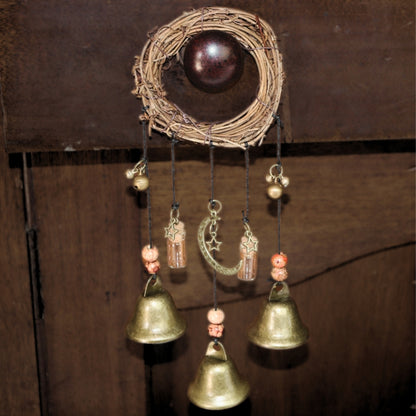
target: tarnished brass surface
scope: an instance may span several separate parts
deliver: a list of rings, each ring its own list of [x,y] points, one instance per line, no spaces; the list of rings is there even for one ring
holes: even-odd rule
[[[206,246],[205,237],[205,228],[209,225],[211,221],[210,217],[206,217],[201,223],[198,229],[198,233],[197,235],[199,248],[203,256],[210,266],[214,269],[219,273],[225,275],[233,275],[237,274],[240,269],[242,265],[241,259],[236,266],[232,267],[227,267],[223,266],[216,261],[210,253]]]
[[[184,318],[179,313],[170,294],[163,288],[159,276],[154,279],[150,277],[147,283],[143,294],[138,299],[135,312],[133,317],[127,326],[127,334],[128,338],[139,343],[150,344],[159,344],[169,342],[178,338],[184,334],[186,328],[186,324]]]
[[[302,322],[299,315],[295,302],[290,296],[289,289],[286,283],[275,283],[270,291],[269,298],[254,323],[249,329],[248,336],[250,341],[259,346],[270,349],[289,349],[297,347],[305,343],[308,338],[308,330]],[[276,291],[280,287],[282,288]]]
[[[210,342],[205,355],[200,364],[195,378],[188,388],[188,396],[191,402],[197,406],[209,410],[220,410],[230,408],[236,406],[245,400],[248,396],[250,388],[248,382],[242,378],[231,359],[227,355],[223,345],[219,341],[217,344]]]

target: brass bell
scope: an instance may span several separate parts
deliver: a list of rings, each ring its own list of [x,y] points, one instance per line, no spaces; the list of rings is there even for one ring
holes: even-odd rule
[[[136,306],[135,314],[127,326],[127,337],[133,341],[145,344],[158,344],[170,342],[178,338],[184,334],[186,327],[185,319],[178,313],[171,295],[164,289],[158,276],[156,278],[150,277],[147,282],[143,295],[138,298]]]
[[[216,343],[212,341],[209,344],[205,355],[200,364],[195,378],[188,388],[188,398],[192,403],[201,408],[209,410],[221,410],[230,408],[236,406],[245,400],[248,396],[250,388],[248,382],[242,378],[231,359],[227,355],[223,345],[219,342]]]
[[[138,191],[144,191],[148,189],[149,187],[149,178],[144,174],[140,174],[133,177],[133,187]]]
[[[268,186],[267,191],[268,196],[272,199],[279,199],[282,195],[283,191],[281,186],[277,183],[273,183]]]
[[[302,322],[299,315],[295,302],[290,296],[288,285],[284,282],[276,282],[271,289],[268,300],[265,304],[263,309],[252,326],[249,329],[248,336],[250,341],[258,346],[270,349],[288,349],[295,348],[305,343],[308,338],[308,330]]]

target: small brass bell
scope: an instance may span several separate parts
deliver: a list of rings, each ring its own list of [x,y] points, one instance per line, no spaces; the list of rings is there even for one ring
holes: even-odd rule
[[[268,196],[272,199],[279,199],[282,195],[283,191],[281,186],[277,183],[273,183],[268,186],[267,191]]]
[[[134,176],[133,181],[133,188],[139,191],[144,191],[148,189],[149,187],[149,181],[148,177],[144,174],[142,174]]]
[[[143,295],[138,298],[135,313],[133,317],[127,326],[127,337],[133,341],[146,344],[158,344],[170,342],[178,338],[184,334],[186,327],[185,319],[178,313],[171,295],[164,289],[158,276],[155,279],[152,277],[148,279]]]
[[[227,355],[223,345],[219,342],[210,342],[205,355],[200,364],[195,378],[188,388],[188,399],[197,406],[204,409],[211,410],[221,410],[230,408],[236,406],[245,400],[249,396],[249,383],[240,376],[232,360]]]
[[[284,282],[276,282],[273,286],[270,292],[268,300],[254,323],[249,329],[248,336],[250,341],[258,346],[270,349],[288,349],[295,348],[305,343],[308,338],[308,330],[301,321],[295,302],[290,296],[288,285]]]

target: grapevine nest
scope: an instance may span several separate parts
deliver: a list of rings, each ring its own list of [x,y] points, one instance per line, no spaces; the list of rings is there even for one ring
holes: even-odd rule
[[[149,132],[153,129],[176,139],[202,144],[211,144],[215,146],[244,148],[248,145],[261,144],[270,126],[276,118],[281,94],[284,75],[281,56],[278,49],[276,36],[269,24],[257,16],[240,10],[218,7],[210,7],[186,12],[170,23],[161,27],[153,34],[149,34],[149,38],[140,56],[136,56],[133,71],[135,82],[133,94],[142,99],[144,110],[143,116],[149,123]],[[256,97],[248,107],[234,118],[221,122],[209,122],[199,121],[183,111],[175,104],[168,100],[162,82],[162,71],[173,57],[179,58],[181,50],[193,36],[205,30],[220,30],[232,35],[253,58],[256,63],[259,75],[259,83]]]

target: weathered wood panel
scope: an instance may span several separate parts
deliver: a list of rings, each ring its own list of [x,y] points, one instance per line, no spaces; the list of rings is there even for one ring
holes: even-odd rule
[[[90,166],[94,159],[84,160],[85,165],[33,167],[33,178],[43,294],[45,303],[45,328],[47,336],[49,379],[49,415],[132,415],[145,414],[145,380],[142,347],[128,342],[125,336],[125,326],[133,311],[135,301],[141,289],[140,268],[138,264],[139,217],[134,198],[127,192],[120,164],[105,164],[105,160],[99,159],[102,164]]]
[[[0,414],[11,416],[35,416],[40,415],[39,406],[39,396],[34,331],[33,324],[29,269],[25,236],[25,226],[21,170],[17,168],[13,169],[9,168],[7,155],[0,150],[0,227],[2,231],[2,237],[0,241],[0,269],[2,273],[1,281],[0,302],[0,374],[2,379],[0,389]]]
[[[102,2],[97,0],[64,2],[41,0],[34,2],[9,1],[1,11],[1,77],[6,116],[5,127],[7,132],[6,145],[9,152],[28,150],[58,150],[138,147],[137,120],[140,105],[130,94],[133,85],[130,73],[134,55],[139,54],[150,29],[167,23],[189,8],[205,6],[203,1],[135,1]],[[244,9],[268,20],[278,35],[286,72],[286,84],[281,111],[286,127],[286,141],[306,141],[405,138],[414,137],[414,3],[408,0],[331,2],[302,0],[276,2],[269,0],[261,2],[233,1],[213,1],[212,4]],[[256,69],[247,64],[247,73],[243,81],[228,93],[212,95],[199,93],[193,89],[179,67],[175,66],[166,81],[170,96],[199,118],[212,120],[238,113],[240,106],[252,100],[257,82]],[[154,146],[167,143],[155,134]]]
[[[283,208],[281,231],[281,249],[289,255],[289,271],[292,282],[298,282],[309,276],[362,255],[414,240],[414,185],[413,156],[409,154],[383,155],[370,155],[328,156],[314,157],[292,157],[283,159],[284,171],[290,178],[291,183],[287,191]],[[182,161],[176,165],[176,195],[179,202],[181,217],[187,226],[189,262],[186,272],[175,272],[162,268],[161,275],[168,289],[175,293],[175,298],[179,307],[197,306],[211,298],[210,292],[211,270],[205,266],[196,243],[197,226],[208,213],[207,207],[210,196],[210,182],[209,161],[190,161]],[[244,157],[242,153],[230,151],[224,154],[224,159],[218,159],[215,168],[215,197],[223,203],[222,219],[219,230],[222,244],[219,259],[225,265],[237,264],[238,258],[238,244],[243,232],[241,211],[245,208],[245,180]],[[272,158],[259,158],[252,162],[250,173],[250,222],[253,233],[260,239],[259,266],[259,277],[268,277],[270,272],[269,258],[277,249],[277,233],[276,203],[269,200],[266,195],[265,174],[274,162]],[[152,192],[153,241],[158,245],[163,260],[166,254],[163,228],[168,225],[170,206],[172,201],[170,162],[150,162]],[[265,292],[268,283],[262,278],[252,284],[241,283],[234,277],[219,276],[220,298],[224,301],[241,299]],[[143,240],[147,241],[146,211],[143,210],[144,227]]]
[[[376,414],[377,406],[390,405],[401,394],[408,401],[406,383],[411,382],[412,314],[413,303],[411,285],[414,262],[409,248],[389,252],[389,248],[405,245],[414,240],[414,175],[412,154],[389,154],[289,157],[284,159],[285,172],[291,180],[282,214],[282,248],[289,256],[290,283],[294,284],[293,293],[312,335],[306,370],[291,369],[291,381],[279,390],[288,372],[272,372],[244,343],[244,331],[268,289],[269,258],[276,250],[275,206],[266,199],[264,175],[273,161],[270,157],[253,159],[251,165],[250,224],[260,240],[260,276],[254,284],[238,284],[234,278],[219,277],[218,296],[227,313],[226,344],[235,360],[252,380],[253,392],[251,403],[245,411],[262,414],[270,401],[283,407],[285,414],[304,414],[308,406],[321,407],[323,414],[350,409],[341,403],[343,387],[350,407]],[[136,296],[143,286],[139,250],[147,241],[147,214],[142,197],[139,208],[123,172],[139,158],[138,152],[35,154],[32,168],[47,337],[49,377],[50,414],[143,414],[145,407],[152,414],[186,414],[186,386],[205,350],[205,313],[212,301],[211,274],[201,259],[196,244],[196,227],[206,214],[209,195],[209,160],[182,160],[179,152],[176,168],[177,196],[188,233],[189,265],[184,273],[169,272],[166,266],[163,227],[167,225],[171,201],[170,161],[150,162],[152,193],[153,237],[161,252],[163,282],[181,309],[185,309],[190,328],[184,338],[170,346],[144,349],[125,342],[124,327],[133,310]],[[244,158],[241,152],[223,151],[216,160],[216,197],[224,203],[220,238],[224,243],[222,262],[232,264],[237,258],[237,245],[242,233],[241,211],[244,207]],[[370,370],[362,379],[364,363],[371,355]],[[327,391],[317,385],[322,373]],[[270,376],[274,382],[265,386],[263,381]],[[397,356],[401,364],[391,371]],[[273,369],[280,359],[271,357]],[[342,390],[334,393],[334,381]],[[145,378],[144,361],[149,364]],[[348,370],[345,380],[338,378]]]
[[[414,175],[412,154],[362,155],[308,157],[290,157],[283,160],[285,172],[292,180],[284,199],[281,230],[281,247],[289,256],[291,281],[296,282],[362,255],[414,241]],[[93,240],[86,241],[96,262],[101,263],[109,251],[107,245],[123,244],[116,250],[124,258],[123,266],[128,274],[123,274],[128,281],[134,280],[138,268],[142,267],[137,256],[140,245],[137,235],[138,227],[133,221],[142,218],[142,244],[148,243],[147,211],[144,207],[145,197],[141,195],[143,207],[139,210],[135,205],[133,192],[129,190],[130,182],[124,178],[124,170],[133,166],[134,162],[125,163],[127,153],[120,153],[120,164],[99,166],[53,166],[54,162],[67,163],[81,159],[75,155],[47,156],[37,155],[42,159],[37,163],[46,165],[35,169],[35,194],[43,204],[39,213],[50,229],[53,223],[65,223],[75,231],[74,240],[93,231],[98,223],[102,227],[111,225],[119,229],[115,235],[104,232],[106,238],[94,231]],[[179,160],[176,166],[176,197],[180,205],[180,214],[187,227],[188,266],[185,272],[170,271],[164,264],[166,254],[164,228],[168,223],[172,198],[170,162],[150,162],[152,217],[152,240],[159,247],[162,264],[161,275],[167,288],[174,293],[179,308],[198,306],[210,299],[211,274],[200,255],[196,240],[197,226],[208,213],[207,207],[210,196],[209,161]],[[215,162],[215,197],[223,203],[219,234],[222,244],[219,260],[227,266],[238,261],[238,243],[244,231],[241,212],[245,207],[245,180],[244,157],[240,151],[225,151]],[[267,199],[265,174],[274,162],[272,158],[259,158],[252,162],[250,173],[250,222],[252,230],[260,239],[259,276],[268,276],[270,271],[269,259],[277,249],[277,236],[276,202]],[[239,283],[234,277],[218,276],[221,301],[241,299],[265,292],[268,283],[261,279],[252,284]],[[80,220],[85,217],[77,232],[69,215],[81,215]],[[92,202],[102,205],[109,212],[89,208]],[[61,183],[54,178],[62,172],[70,176]],[[106,161],[105,156],[90,154],[97,161]],[[82,242],[73,246],[74,253],[82,248]],[[42,262],[48,264],[57,257],[48,258]],[[82,184],[87,188],[79,195]],[[80,262],[85,261],[85,256],[80,256]],[[94,192],[94,198],[88,194]]]
[[[414,396],[414,245],[385,251],[359,259],[313,278],[291,288],[291,295],[295,300],[302,318],[310,331],[310,338],[306,346],[290,351],[273,351],[260,348],[249,343],[246,333],[249,325],[255,318],[264,301],[264,296],[240,302],[233,302],[222,306],[226,313],[224,345],[241,373],[249,380],[251,391],[249,399],[241,405],[224,414],[239,415],[303,416],[308,415],[361,415],[376,416],[411,415]],[[210,415],[190,404],[186,396],[187,387],[196,374],[197,367],[205,352],[209,339],[206,333],[206,308],[185,311],[189,327],[184,340],[178,341],[170,353],[171,359],[164,363],[161,358],[153,367],[153,383],[155,399],[153,415],[173,414]],[[159,383],[169,375],[171,383]]]

